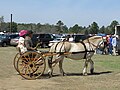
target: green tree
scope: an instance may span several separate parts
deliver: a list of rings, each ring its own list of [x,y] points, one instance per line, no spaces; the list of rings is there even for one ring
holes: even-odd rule
[[[17,28],[18,33],[20,30],[24,30],[24,29],[28,30],[27,25],[27,24],[22,23],[18,23]]]
[[[87,29],[86,29],[84,33],[86,35],[90,34],[89,33]]]
[[[112,34],[110,26],[107,26],[105,30],[105,34]]]
[[[118,21],[114,20],[115,21],[112,21],[109,27],[109,33],[110,31],[109,35],[110,33],[114,34],[115,28],[115,26],[119,24]]]
[[[41,31],[41,29],[40,29],[42,25],[39,23],[37,23],[36,28],[36,33],[42,32]]]
[[[63,33],[63,26],[64,24],[60,19],[56,24],[58,30],[56,30],[60,33]]]
[[[63,27],[63,33],[68,33],[68,28],[65,24]]]
[[[102,26],[99,31],[99,33],[105,33],[105,29],[107,29],[103,26]]]
[[[12,31],[13,33],[17,32],[17,23],[13,22],[12,23]]]
[[[99,30],[99,27],[97,23],[95,22],[93,22],[90,27],[90,33],[93,34],[97,34]]]
[[[77,24],[76,24],[72,27],[70,27],[69,32],[72,33],[76,33],[76,34],[80,32],[80,26]]]

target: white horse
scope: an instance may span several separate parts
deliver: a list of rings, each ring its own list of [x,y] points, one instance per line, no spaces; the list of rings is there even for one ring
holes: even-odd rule
[[[60,73],[64,76],[65,75],[66,75],[62,67],[62,62],[63,64],[64,57],[69,58],[75,60],[85,59],[85,62],[83,71],[83,75],[87,75],[87,68],[89,61],[90,63],[90,69],[91,75],[94,71],[94,63],[91,58],[94,54],[94,52],[96,49],[99,43],[99,42],[103,41],[102,36],[95,36],[91,37],[87,39],[82,42],[70,42],[66,41],[54,43],[50,48],[49,52],[52,53],[57,53],[56,55],[50,56],[48,58],[48,69],[49,67],[48,73],[50,77],[52,77],[53,71],[53,67],[59,62]]]

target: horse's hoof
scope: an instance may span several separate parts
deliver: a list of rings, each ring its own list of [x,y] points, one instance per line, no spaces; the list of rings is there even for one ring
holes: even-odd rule
[[[88,74],[87,73],[83,73],[83,76],[87,76]]]
[[[49,71],[48,74],[49,78],[53,77],[52,76],[52,75]]]
[[[53,75],[49,75],[49,78],[53,77],[51,76]]]
[[[67,76],[67,74],[65,73],[63,73],[62,76]]]
[[[62,75],[65,76],[67,76],[67,74]]]
[[[91,69],[90,72],[92,75],[94,73],[94,69]]]

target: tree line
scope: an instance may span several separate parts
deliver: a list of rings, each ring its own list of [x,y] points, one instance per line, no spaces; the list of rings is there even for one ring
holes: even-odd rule
[[[47,23],[46,24],[36,23],[38,24],[34,23],[21,23],[11,22],[13,23],[7,22],[2,22],[0,26],[0,31],[11,32],[13,33],[18,32],[23,29],[32,30],[35,32],[33,33],[55,33],[59,34],[61,33],[65,33],[74,34],[72,33],[79,34],[87,34],[85,35],[92,34],[104,33],[107,34],[114,34],[115,26],[119,24],[119,22],[115,20],[110,23],[110,25],[106,26],[107,27],[103,26],[99,27],[98,23],[94,22],[90,25],[86,27],[87,26],[81,26],[77,24],[76,24],[73,26],[68,28],[60,19],[55,25],[51,25]]]

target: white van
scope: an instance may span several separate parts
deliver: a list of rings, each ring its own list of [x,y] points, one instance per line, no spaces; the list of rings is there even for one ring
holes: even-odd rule
[[[120,25],[116,25],[115,28],[115,34],[114,34],[117,38],[117,51],[119,56],[120,54]]]

